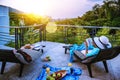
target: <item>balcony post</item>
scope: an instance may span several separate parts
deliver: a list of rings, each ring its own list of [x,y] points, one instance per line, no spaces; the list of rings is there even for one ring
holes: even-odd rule
[[[18,28],[15,28],[15,49],[18,49]]]

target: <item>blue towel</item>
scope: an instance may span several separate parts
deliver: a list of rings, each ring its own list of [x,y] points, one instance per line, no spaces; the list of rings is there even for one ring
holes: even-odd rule
[[[46,80],[47,77],[46,70],[44,67],[49,67],[51,72],[49,73],[51,73],[61,70],[66,70],[67,72],[66,76],[61,79],[62,80],[79,80],[80,75],[82,74],[82,70],[79,68],[63,67],[59,68],[53,67],[49,65],[45,64],[47,65],[43,65],[45,66],[43,67],[41,72],[37,79],[35,80]]]
[[[74,44],[70,49],[70,60],[68,61],[73,62],[74,51],[77,50],[79,51],[86,50],[86,47],[84,43],[83,43],[80,45]],[[93,50],[94,48],[95,47],[91,44],[89,44],[88,49],[89,50]],[[88,56],[89,56],[89,55],[88,54]]]
[[[98,54],[100,50],[99,48],[93,48],[92,51],[86,54],[86,57],[94,56]]]

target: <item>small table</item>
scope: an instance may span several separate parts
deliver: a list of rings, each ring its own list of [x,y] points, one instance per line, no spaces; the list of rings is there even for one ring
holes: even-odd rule
[[[40,49],[43,54],[44,52],[43,48],[45,47],[47,47],[39,42],[36,43],[32,44],[33,48],[33,50],[37,50],[38,52]]]
[[[64,49],[65,47],[65,54],[68,52],[66,51],[71,49],[69,48],[73,46],[71,45],[67,45],[69,46],[63,46]]]
[[[33,48],[33,50],[37,50],[38,52],[40,49],[43,54],[44,52],[43,47],[44,49],[45,45],[39,45],[41,46],[37,46]]]

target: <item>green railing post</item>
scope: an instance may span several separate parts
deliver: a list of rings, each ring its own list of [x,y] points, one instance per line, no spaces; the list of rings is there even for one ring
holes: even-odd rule
[[[19,48],[18,41],[18,28],[15,28],[15,49],[18,49]]]

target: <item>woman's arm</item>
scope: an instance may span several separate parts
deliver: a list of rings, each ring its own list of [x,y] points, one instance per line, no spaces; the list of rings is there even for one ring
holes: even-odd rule
[[[88,52],[88,45],[86,41],[83,43],[85,43],[86,49],[86,55]]]

